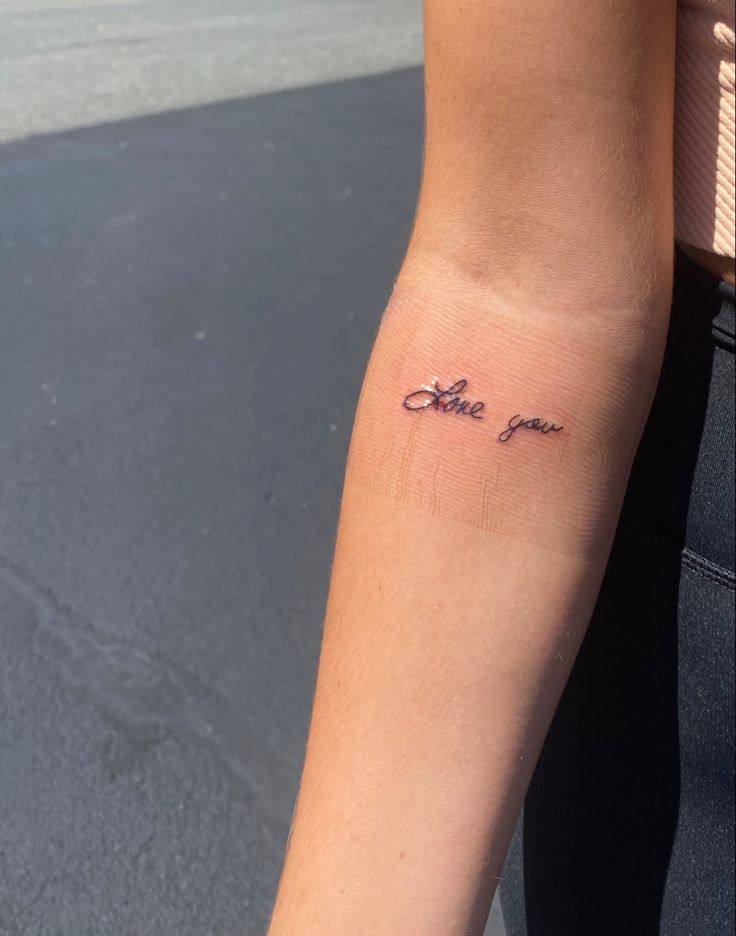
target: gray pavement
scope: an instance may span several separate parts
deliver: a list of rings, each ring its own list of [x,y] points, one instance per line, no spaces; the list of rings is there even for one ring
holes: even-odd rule
[[[0,146],[0,272],[3,332],[0,349],[0,936],[259,936],[265,928],[279,873],[300,770],[317,661],[342,474],[354,407],[371,342],[407,239],[416,197],[421,151],[421,71],[414,66],[376,75],[380,56],[364,37],[382,29],[399,65],[401,22],[416,36],[417,4],[291,3],[291,16],[307,24],[303,48],[293,30],[281,46],[296,86],[320,76],[330,82],[254,96],[259,80],[281,88],[278,54],[247,31],[277,28],[268,11],[288,12],[284,3],[74,3],[6,0],[0,15],[0,62],[15,78],[17,99],[0,83],[5,139],[43,133]],[[116,40],[105,47],[105,30],[83,41],[79,25],[86,17],[116,24]],[[129,56],[148,41],[151,84],[135,80]],[[239,90],[232,83],[238,42],[250,43],[250,71]],[[186,54],[196,43],[208,48],[209,65],[191,76]],[[117,84],[108,98],[96,96],[106,60]],[[162,92],[166,76],[186,73],[173,98]],[[337,81],[329,68],[351,68],[358,78]],[[496,908],[487,935],[503,933]],[[121,44],[123,26],[144,40]],[[330,62],[330,42],[348,48]],[[47,74],[38,61],[45,54],[54,63]],[[46,99],[52,75],[58,97]]]
[[[234,0],[4,0],[0,6],[0,140],[153,113],[262,92],[379,73],[420,64],[422,57],[420,0]]]

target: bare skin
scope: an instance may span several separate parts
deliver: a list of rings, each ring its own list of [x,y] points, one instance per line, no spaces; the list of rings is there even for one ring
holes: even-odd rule
[[[588,624],[606,564],[628,475],[657,381],[668,323],[673,271],[672,140],[675,34],[675,0],[556,0],[508,5],[497,0],[425,0],[426,147],[421,190],[411,241],[380,327],[363,386],[350,449],[306,758],[269,936],[480,936],[519,810],[546,732]]]

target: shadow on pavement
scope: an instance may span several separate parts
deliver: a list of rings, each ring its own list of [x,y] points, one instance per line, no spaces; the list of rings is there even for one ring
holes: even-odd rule
[[[262,933],[269,914],[301,767],[347,442],[365,361],[408,236],[417,192],[421,149],[421,70],[413,70],[241,100],[18,142],[0,148],[0,263],[3,333],[0,351],[0,620],[3,641],[0,827],[0,932],[87,936]]]

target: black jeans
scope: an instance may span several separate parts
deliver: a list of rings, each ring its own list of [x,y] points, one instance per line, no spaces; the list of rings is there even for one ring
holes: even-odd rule
[[[734,929],[734,286],[704,271],[677,248],[671,325],[663,369],[651,415],[634,465],[615,542],[593,618],[538,763],[502,877],[501,896],[509,936],[732,936]]]

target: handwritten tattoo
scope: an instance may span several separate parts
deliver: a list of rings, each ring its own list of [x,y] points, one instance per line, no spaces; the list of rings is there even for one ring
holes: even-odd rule
[[[545,434],[552,432],[560,432],[564,427],[544,421],[537,417],[526,419],[519,414],[517,414],[508,420],[508,426],[498,437],[498,441],[503,442],[508,442],[511,438],[517,429],[522,428],[540,431]]]
[[[417,390],[411,392],[403,399],[403,406],[410,411],[422,410],[432,407],[438,412],[469,416],[474,419],[482,419],[481,411],[485,408],[485,403],[481,401],[472,402],[462,396],[469,381],[465,378],[459,379],[443,390],[439,383],[439,378],[435,378],[432,386],[424,386]],[[538,417],[524,417],[519,413],[508,419],[507,426],[497,437],[499,442],[508,443],[518,429],[534,430],[546,434],[562,431],[564,427]]]
[[[438,411],[449,413],[453,412],[457,415],[466,415],[476,419],[482,419],[480,412],[485,406],[484,402],[478,401],[473,403],[469,400],[463,399],[461,395],[467,384],[467,379],[460,379],[444,390],[439,386],[439,381],[436,377],[432,388],[424,387],[408,394],[403,401],[404,407],[410,410],[418,410],[433,407]]]

